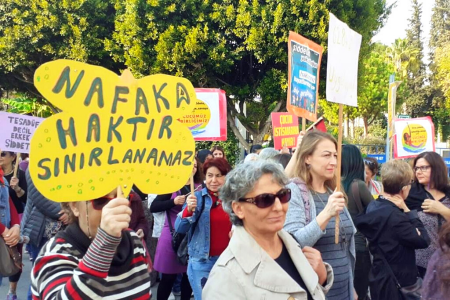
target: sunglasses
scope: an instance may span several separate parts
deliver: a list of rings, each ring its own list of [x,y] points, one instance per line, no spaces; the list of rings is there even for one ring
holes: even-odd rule
[[[240,198],[239,201],[243,201],[254,204],[259,208],[266,208],[272,206],[274,203],[276,198],[277,198],[281,201],[280,202],[284,204],[290,201],[291,197],[291,190],[289,189],[284,188],[279,191],[275,194],[266,193],[250,198]]]
[[[1,152],[0,156],[2,157],[6,157],[7,153],[5,152]]]
[[[376,164],[372,161],[364,159],[364,163],[370,166],[372,166]]]
[[[115,199],[113,198],[106,197],[102,197],[100,198],[96,198],[98,199],[91,200],[92,206],[95,210],[102,210],[103,208],[110,200]]]

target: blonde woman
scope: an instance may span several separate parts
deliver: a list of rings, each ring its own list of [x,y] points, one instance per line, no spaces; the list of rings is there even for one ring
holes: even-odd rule
[[[334,283],[327,295],[328,300],[356,299],[353,284],[355,261],[355,245],[354,236],[356,231],[349,213],[345,206],[346,202],[343,194],[336,191],[337,142],[330,134],[314,130],[307,133],[299,144],[286,170],[293,178],[287,187],[291,189],[292,195],[284,227],[297,241],[302,247],[309,246],[313,247],[320,251],[324,262],[329,263],[333,268],[335,278]],[[335,244],[335,218],[338,213],[340,217],[339,244]]]

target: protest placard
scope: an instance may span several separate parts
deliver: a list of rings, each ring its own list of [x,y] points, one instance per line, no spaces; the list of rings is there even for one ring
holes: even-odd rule
[[[341,191],[341,177],[342,135],[343,111],[343,105],[357,106],[357,87],[358,69],[359,53],[362,36],[349,28],[347,24],[339,20],[330,12],[329,17],[328,48],[327,77],[326,86],[326,97],[329,102],[339,103],[338,143],[337,150],[338,154],[337,163],[337,183],[336,190]],[[335,243],[338,244],[339,240],[340,221],[339,214],[337,214],[335,225]]]
[[[24,115],[10,113],[4,112],[0,112],[0,148],[3,151],[9,151],[19,153],[30,153],[30,144],[31,138],[34,132],[39,125],[44,119],[36,117]]]
[[[319,45],[294,32],[290,32],[288,42],[288,84],[287,107],[287,111],[299,117],[307,119],[313,122],[317,120],[317,110],[318,102],[319,82],[320,68],[323,48]]]
[[[291,148],[296,147],[297,143],[297,138],[299,134],[299,129],[298,118],[294,115],[290,113],[271,113],[273,133],[274,144],[274,148],[278,150],[282,149],[284,147]]]
[[[104,68],[68,60],[58,60],[41,65],[35,72],[34,81],[36,87],[43,96],[63,111],[43,121],[36,131],[31,142],[30,174],[38,190],[49,199],[60,202],[69,201],[82,201],[104,196],[120,185],[126,197],[135,183],[142,192],[159,194],[172,192],[185,185],[192,173],[195,148],[195,143],[188,128],[176,120],[194,109],[196,96],[193,86],[187,79],[166,75],[152,75],[137,79],[127,70],[120,76]]]
[[[348,27],[348,25],[338,19],[330,12],[330,19],[328,37],[328,50],[327,73],[326,95],[327,101],[353,106],[357,107],[357,89],[358,67],[359,53],[361,44],[362,36]]]
[[[435,151],[435,129],[431,117],[421,117],[423,118],[405,119],[393,119],[395,136],[394,137],[395,141],[394,146],[394,158],[410,158],[415,157],[419,154],[426,151]]]
[[[181,122],[188,125],[194,137],[195,141],[227,141],[227,108],[225,91],[219,89],[199,88],[195,89],[197,100],[197,105],[194,113],[187,115],[180,119]],[[209,118],[208,122],[205,121]]]

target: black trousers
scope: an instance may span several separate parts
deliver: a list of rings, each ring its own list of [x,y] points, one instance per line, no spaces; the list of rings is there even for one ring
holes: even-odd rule
[[[369,273],[371,269],[371,264],[370,253],[367,247],[365,251],[356,251],[355,271],[354,278],[354,287],[357,294],[359,300],[363,300],[368,299],[367,293],[368,295],[369,279]]]
[[[172,289],[178,274],[169,274],[161,273],[161,280],[158,287],[157,292],[157,300],[167,300],[172,292]],[[186,273],[183,273],[181,284],[181,300],[188,300],[191,298],[192,290]]]

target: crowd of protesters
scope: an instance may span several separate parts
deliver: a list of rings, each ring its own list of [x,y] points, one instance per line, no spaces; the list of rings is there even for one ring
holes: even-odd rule
[[[230,299],[328,299],[332,300],[445,299],[450,291],[450,188],[446,166],[441,156],[433,152],[422,153],[414,159],[411,165],[401,160],[391,160],[380,167],[375,159],[364,157],[355,145],[342,146],[341,189],[337,191],[338,181],[337,171],[338,144],[330,134],[314,130],[299,136],[296,148],[277,150],[254,144],[245,159],[232,169],[223,148],[218,146],[198,151],[192,169],[193,191],[189,180],[181,189],[163,195],[145,195],[135,187],[127,199],[117,189],[100,198],[78,202],[58,203],[46,199],[36,188],[27,170],[28,158],[23,156],[19,167],[18,155],[11,152],[0,152],[0,230],[4,243],[19,253],[28,252],[33,265],[31,274],[22,274],[21,270],[9,278],[8,300],[17,300],[17,283],[22,275],[31,277],[28,299],[147,299],[151,297],[150,287],[159,282],[155,297],[159,300],[167,300],[172,293],[187,299]]]

